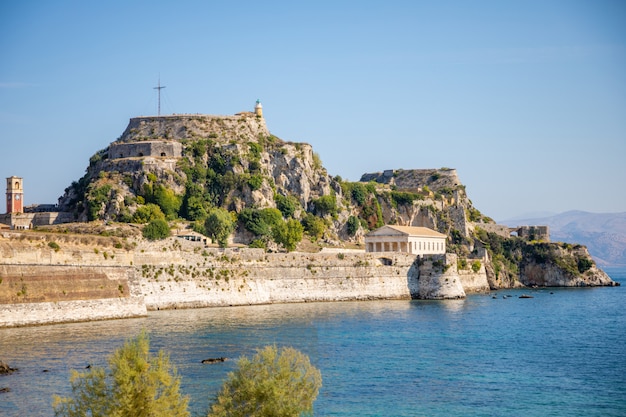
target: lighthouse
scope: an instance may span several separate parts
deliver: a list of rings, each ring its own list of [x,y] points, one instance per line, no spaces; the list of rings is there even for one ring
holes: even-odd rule
[[[263,113],[262,106],[259,99],[257,99],[256,104],[254,108],[254,112],[256,116],[261,118],[263,117]]]

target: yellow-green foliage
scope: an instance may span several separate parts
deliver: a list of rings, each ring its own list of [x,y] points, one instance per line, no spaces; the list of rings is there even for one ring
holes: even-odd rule
[[[310,364],[308,356],[291,347],[278,348],[274,346],[269,346],[258,351],[252,359],[245,357],[240,358],[235,371],[231,372],[214,401],[208,416],[213,417],[242,416],[274,416],[295,417],[303,415],[312,415],[313,405],[322,384],[321,372]]]
[[[109,358],[110,372],[101,367],[94,367],[84,372],[73,371],[70,380],[73,394],[69,397],[55,396],[53,404],[55,416],[140,416],[163,417],[189,417],[188,398],[179,394],[180,379],[177,375],[176,370],[169,362],[169,357],[161,350],[156,357],[149,353],[149,338],[144,331],[139,336],[128,341]]]

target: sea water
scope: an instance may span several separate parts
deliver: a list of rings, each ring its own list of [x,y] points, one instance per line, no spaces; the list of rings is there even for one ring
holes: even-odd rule
[[[70,370],[84,370],[87,365],[105,366],[107,357],[126,340],[144,329],[149,333],[153,351],[166,350],[182,378],[181,390],[190,397],[192,416],[206,415],[210,402],[240,355],[253,355],[256,349],[265,345],[292,346],[307,354],[322,374],[323,386],[315,403],[315,415],[326,416],[626,416],[626,269],[606,270],[613,279],[622,282],[622,287],[561,289],[503,290],[484,295],[471,295],[463,300],[433,301],[378,301],[273,305],[151,312],[146,318],[9,329],[0,329],[0,359],[20,371],[0,378],[0,386],[11,390],[0,394],[0,416],[53,416],[52,395],[70,395]],[[230,357],[226,362],[208,365],[202,362],[203,358]],[[518,298],[524,293],[534,298]]]

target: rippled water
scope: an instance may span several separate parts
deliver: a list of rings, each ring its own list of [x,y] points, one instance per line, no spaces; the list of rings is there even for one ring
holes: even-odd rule
[[[71,369],[84,369],[88,364],[105,365],[107,356],[142,329],[149,331],[154,350],[165,349],[183,377],[182,390],[190,395],[193,415],[205,415],[209,402],[234,364],[235,360],[213,365],[201,365],[201,359],[224,356],[231,358],[253,354],[255,348],[270,344],[293,346],[307,354],[322,373],[323,387],[315,404],[316,416],[513,416],[626,416],[626,270],[609,270],[609,275],[623,283],[623,287],[505,291],[450,301],[384,301],[277,305],[152,312],[147,318],[0,330],[0,359],[19,369],[17,373],[0,377],[0,387],[9,387],[11,392],[0,394],[0,416],[52,416],[51,396],[69,394],[69,374]],[[534,295],[530,300],[517,298],[523,293]]]

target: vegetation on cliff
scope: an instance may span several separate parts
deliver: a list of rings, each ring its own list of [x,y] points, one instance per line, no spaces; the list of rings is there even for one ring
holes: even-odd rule
[[[146,141],[178,141],[182,146],[180,156],[165,157],[157,155],[116,158],[105,149],[92,156],[86,175],[70,186],[60,201],[61,209],[73,211],[77,219],[83,221],[96,219],[144,224],[153,222],[148,234],[152,239],[161,236],[153,231],[156,220],[185,220],[192,224],[194,230],[208,236],[224,248],[230,240],[253,247],[290,251],[296,249],[303,238],[319,245],[362,244],[365,233],[386,224],[425,226],[448,235],[448,249],[470,266],[481,260],[477,248],[485,247],[489,255],[487,269],[494,285],[514,285],[523,279],[524,265],[542,259],[572,275],[585,273],[589,261],[585,254],[573,255],[554,248],[552,244],[535,244],[508,236],[508,231],[493,232],[494,221],[474,207],[454,169],[392,170],[364,175],[359,182],[344,181],[341,177],[330,177],[309,144],[285,142],[267,131],[262,119],[254,117],[173,117],[133,120],[120,139],[111,145]]]

